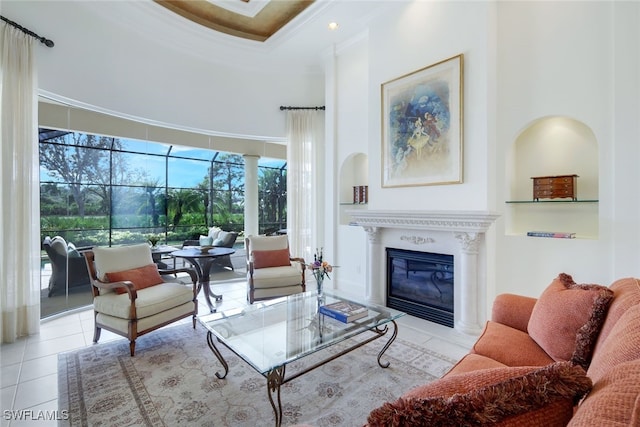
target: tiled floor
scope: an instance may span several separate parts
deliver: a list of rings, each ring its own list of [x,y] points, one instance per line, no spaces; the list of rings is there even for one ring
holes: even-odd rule
[[[93,331],[93,313],[90,307],[42,322],[40,333],[0,347],[0,361],[2,426],[22,426],[33,425],[45,427],[57,425],[57,421],[38,420],[22,421],[15,420],[10,410],[30,410],[32,414],[49,414],[57,410],[57,354],[92,345]],[[444,327],[410,316],[404,316],[398,321],[400,338],[428,346],[441,353],[457,359],[461,358],[471,346],[474,338],[455,333],[451,328]],[[222,309],[246,306],[246,282],[242,273],[212,274],[213,291],[224,296],[223,301],[217,308]],[[124,338],[103,330],[100,339],[100,343]],[[200,295],[199,302],[199,313],[205,313],[209,310]]]

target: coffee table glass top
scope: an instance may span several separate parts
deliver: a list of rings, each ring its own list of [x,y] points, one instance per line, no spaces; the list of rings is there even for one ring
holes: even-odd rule
[[[278,367],[376,327],[381,327],[406,313],[378,305],[358,303],[368,308],[368,316],[349,323],[344,323],[318,313],[319,305],[342,301],[356,302],[325,292],[320,301],[315,291],[312,291],[255,303],[251,306],[209,314],[199,317],[200,322],[224,344],[259,372],[265,374],[274,368]]]

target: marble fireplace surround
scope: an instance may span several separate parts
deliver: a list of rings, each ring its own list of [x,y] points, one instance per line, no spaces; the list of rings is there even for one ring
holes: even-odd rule
[[[394,248],[433,253],[449,254],[454,256],[454,330],[467,334],[477,334],[481,331],[485,316],[484,310],[486,298],[486,232],[500,215],[485,211],[406,211],[356,210],[348,212],[352,219],[351,224],[363,227],[368,237],[366,294],[370,302],[386,305],[386,248]]]

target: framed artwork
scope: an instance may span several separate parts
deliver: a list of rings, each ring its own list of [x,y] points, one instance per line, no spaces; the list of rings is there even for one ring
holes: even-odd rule
[[[462,183],[463,167],[462,163],[463,135],[462,121],[463,107],[463,55],[461,54],[382,84],[381,86],[382,112],[382,187],[395,187],[450,184]]]

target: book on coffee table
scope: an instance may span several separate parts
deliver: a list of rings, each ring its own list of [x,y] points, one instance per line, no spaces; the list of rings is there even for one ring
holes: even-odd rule
[[[319,307],[319,313],[320,313],[340,321],[344,323],[348,323],[367,316],[368,314],[368,309],[361,305],[355,303],[344,301],[341,301],[325,305]]]

